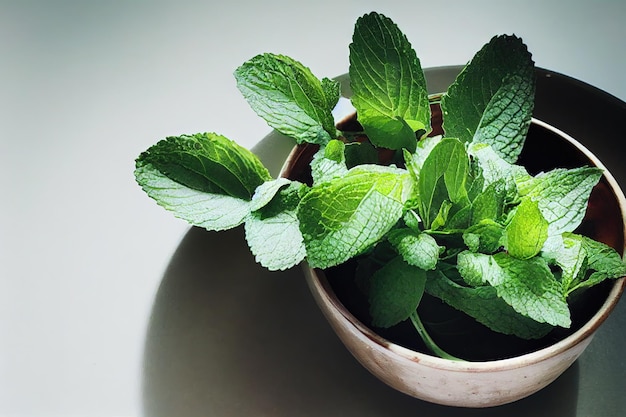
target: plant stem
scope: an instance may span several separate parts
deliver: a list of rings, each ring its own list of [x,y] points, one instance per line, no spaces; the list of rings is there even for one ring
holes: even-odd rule
[[[446,359],[457,361],[464,361],[464,360],[449,354],[439,347],[433,340],[427,332],[419,316],[415,310],[410,316],[411,321],[420,336],[430,351],[441,358]]]

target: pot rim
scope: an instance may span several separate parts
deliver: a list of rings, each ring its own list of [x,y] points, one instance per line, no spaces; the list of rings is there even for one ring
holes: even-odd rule
[[[457,361],[434,356],[407,348],[392,342],[379,335],[356,318],[341,302],[336,296],[324,274],[308,266],[305,259],[302,265],[310,271],[316,285],[321,286],[325,292],[324,296],[330,301],[348,323],[364,336],[384,349],[404,358],[437,369],[461,372],[501,371],[518,368],[542,362],[558,355],[580,344],[593,336],[602,323],[606,320],[617,304],[626,287],[626,276],[615,280],[605,301],[595,314],[578,330],[561,340],[551,345],[535,351],[509,358],[486,361]],[[617,199],[622,218],[622,231],[626,237],[626,198],[617,181],[601,161],[586,147],[567,133],[543,121],[533,117],[530,122],[551,131],[564,138],[592,161],[599,168],[603,170],[603,175],[609,184]],[[281,176],[300,154],[299,146],[295,146],[289,154],[280,172]],[[622,258],[626,250],[626,242],[622,250]]]

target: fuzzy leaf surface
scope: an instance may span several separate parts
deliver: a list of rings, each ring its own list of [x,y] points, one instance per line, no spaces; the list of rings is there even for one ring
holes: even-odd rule
[[[267,53],[256,56],[235,70],[237,86],[254,111],[273,128],[286,135],[296,139],[297,143],[308,142],[318,144],[324,144],[336,137],[336,129],[331,111],[336,104],[339,97],[339,86],[336,81],[325,79],[321,81],[314,76],[310,69],[289,57]]]
[[[542,214],[549,224],[548,231],[549,236],[557,236],[565,232],[572,232],[578,227],[584,218],[590,193],[603,174],[600,169],[592,167],[583,167],[571,169],[557,169],[540,174],[525,181],[518,183],[518,187],[520,195],[529,197],[537,203]]]
[[[186,221],[193,225],[207,229],[217,231],[229,229],[241,225],[250,213],[250,201],[227,195],[203,192],[186,186],[175,181],[163,174],[151,164],[139,160],[135,172],[136,180],[145,192],[161,206],[172,213],[177,217]]]
[[[570,233],[565,233],[563,237],[565,241],[579,245],[586,255],[586,267],[583,274],[578,274],[579,279],[575,279],[570,283],[570,287],[566,289],[566,292],[570,292],[576,289],[591,287],[607,279],[611,279],[620,278],[626,275],[626,266],[620,254],[612,248],[604,243],[595,241],[587,237]]]
[[[212,133],[193,134],[174,137],[169,137],[160,141],[141,154],[136,162],[143,165],[148,163],[170,179],[195,190],[207,193],[226,195],[246,200],[250,200],[256,188],[264,182],[271,179],[270,174],[255,154],[223,136]]]
[[[402,216],[404,203],[411,187],[409,175],[405,170],[372,165],[353,168],[345,176],[314,186],[303,198],[298,209],[298,216],[307,251],[307,261],[314,267],[325,268],[339,264],[356,255],[360,254],[382,238]]]
[[[512,163],[516,161],[522,148],[530,124],[534,103],[535,82],[534,77],[534,63],[526,47],[517,36],[501,35],[493,38],[477,53],[459,75],[442,98],[442,107],[444,118],[444,129],[447,136],[456,137],[465,142],[489,144],[504,159]]]
[[[353,91],[352,102],[357,111],[359,121],[363,126],[371,141],[377,146],[393,149],[405,148],[411,151],[415,150],[416,142],[416,131],[430,131],[430,110],[425,79],[419,60],[410,43],[394,22],[382,15],[375,13],[370,13],[359,18],[356,23],[350,48],[350,64],[349,71],[351,87]]]
[[[510,335],[514,335],[526,339],[535,339],[545,336],[553,327],[544,323],[539,323],[518,313],[498,295],[495,288],[491,286],[468,287],[458,284],[453,278],[456,271],[452,268],[444,270],[438,269],[427,273],[426,292],[431,295],[439,298],[449,305],[469,315],[484,325],[497,332]]]
[[[496,289],[497,295],[507,302],[515,311],[540,323],[547,323],[554,326],[569,327],[571,323],[569,308],[565,299],[561,285],[554,277],[544,259],[537,257],[525,260],[517,259],[503,252],[492,255],[486,255],[465,251],[458,255],[458,265],[459,271],[465,280],[472,285],[487,283]]]
[[[406,263],[420,268],[424,270],[430,270],[435,269],[438,261],[441,248],[433,237],[425,233],[417,233],[410,229],[397,229],[391,231],[389,235],[389,240],[396,249]]]

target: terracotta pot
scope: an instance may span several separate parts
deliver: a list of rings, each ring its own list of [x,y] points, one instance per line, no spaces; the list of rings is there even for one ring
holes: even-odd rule
[[[432,356],[404,343],[394,341],[369,327],[355,309],[346,307],[349,301],[331,280],[333,271],[322,271],[309,268],[305,263],[303,267],[311,291],[322,312],[345,346],[360,363],[374,375],[395,389],[417,398],[438,404],[468,407],[488,407],[508,403],[529,396],[551,383],[574,362],[590,343],[595,333],[616,305],[626,285],[625,278],[608,282],[594,288],[583,302],[579,319],[567,333],[558,333],[542,340],[536,344],[526,345],[520,340],[519,353],[503,352],[500,356],[504,359],[459,362]],[[532,174],[557,167],[570,167],[593,164],[606,172],[598,186],[593,191],[587,215],[580,229],[581,233],[608,244],[623,254],[626,223],[626,200],[617,182],[600,161],[583,145],[565,133],[539,120],[533,119],[526,145],[520,161]],[[280,175],[305,182],[308,178],[308,164],[317,147],[310,145],[299,145],[292,150]],[[454,341],[450,347],[462,353],[464,345],[471,345],[471,337]]]

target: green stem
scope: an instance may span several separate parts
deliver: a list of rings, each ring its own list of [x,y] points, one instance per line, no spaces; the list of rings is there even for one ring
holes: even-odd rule
[[[433,353],[441,358],[446,359],[457,361],[464,361],[464,360],[449,354],[439,347],[433,340],[427,332],[419,316],[415,310],[410,316],[411,321],[420,336],[428,348]]]

